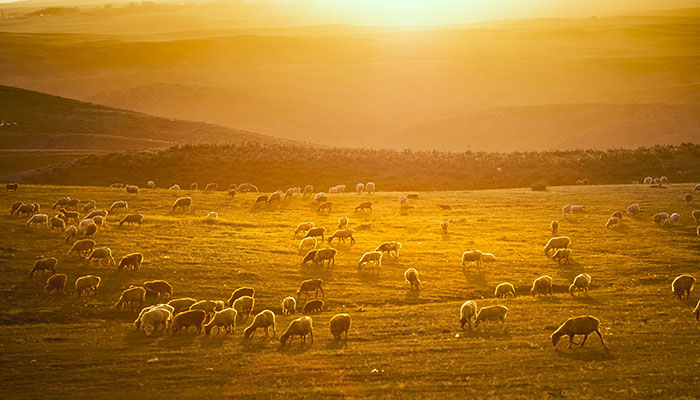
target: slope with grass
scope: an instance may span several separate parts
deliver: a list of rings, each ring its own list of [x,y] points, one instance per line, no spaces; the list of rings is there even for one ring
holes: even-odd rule
[[[142,270],[129,273],[68,258],[61,234],[26,227],[23,219],[0,213],[0,270],[5,280],[0,291],[0,367],[3,372],[2,397],[35,398],[50,392],[54,398],[134,397],[165,398],[201,398],[204,392],[214,398],[402,397],[445,398],[483,397],[534,398],[553,396],[595,398],[648,396],[676,398],[700,392],[697,352],[699,326],[689,313],[699,298],[695,291],[689,300],[673,300],[669,282],[682,272],[699,276],[700,243],[683,197],[693,186],[685,184],[662,190],[636,185],[553,187],[542,193],[530,189],[423,193],[407,212],[399,212],[398,193],[330,195],[335,207],[330,216],[317,215],[308,198],[295,198],[278,206],[255,206],[255,194],[240,194],[232,199],[223,193],[144,191],[136,198],[119,190],[93,187],[23,186],[18,193],[2,194],[0,209],[7,210],[13,201],[38,202],[45,211],[59,197],[67,195],[84,200],[95,199],[101,208],[116,200],[129,200],[130,210],[147,216],[142,227],[119,227],[117,221],[123,214],[111,215],[96,237],[99,246],[109,246],[117,257],[136,250],[145,254]],[[259,335],[249,342],[242,339],[242,321],[233,335],[156,335],[151,338],[133,330],[134,312],[117,312],[111,307],[124,287],[152,279],[165,279],[173,284],[176,297],[190,296],[200,299],[226,299],[234,287],[256,287],[256,312],[268,308],[278,313],[278,335],[295,316],[279,316],[281,299],[294,293],[301,279],[323,278],[326,291],[326,311],[314,315],[315,342],[302,348],[296,340],[290,348],[280,349],[278,341]],[[356,231],[357,245],[332,244],[339,251],[334,267],[301,266],[293,231],[297,223],[308,219],[332,231],[340,215],[349,215],[352,227],[371,223],[371,229]],[[48,296],[42,292],[43,278],[27,279],[27,273],[38,254],[59,258],[58,272],[68,273],[70,285],[79,275],[98,274],[104,279],[99,295],[79,300],[70,286],[64,295]],[[605,350],[593,336],[582,349],[553,348],[547,336],[565,319],[582,313],[598,316],[609,350]],[[481,305],[503,304],[510,308],[505,325],[489,324],[472,333],[459,331],[459,306],[469,298]],[[572,237],[572,264],[559,266],[542,256],[551,219],[560,219],[560,233]],[[385,258],[381,268],[357,268],[360,254],[389,239],[403,242],[401,258]],[[347,343],[332,342],[327,323],[335,312],[350,312],[354,321]],[[459,267],[460,253],[472,249],[493,252],[500,260],[481,269]],[[637,202],[643,210],[639,219],[625,219],[617,230],[603,228],[609,214]],[[541,298],[525,296],[533,279],[546,273],[554,278],[554,297]],[[574,276],[583,272],[593,275],[590,296],[573,298],[564,291]],[[679,212],[683,217],[676,227],[656,227],[650,217],[658,211]],[[418,268],[424,287],[420,292],[410,292],[402,274],[407,267]],[[505,280],[517,286],[517,299],[494,300],[493,288]],[[176,196],[193,196],[193,208],[187,213],[173,212],[171,206]],[[562,220],[559,208],[565,203],[586,204],[586,211]],[[375,202],[373,214],[353,214],[354,205],[367,199]],[[202,222],[209,210],[220,213],[218,225]],[[452,219],[448,235],[440,234],[439,222]],[[441,213],[438,204],[452,204],[452,211]]]

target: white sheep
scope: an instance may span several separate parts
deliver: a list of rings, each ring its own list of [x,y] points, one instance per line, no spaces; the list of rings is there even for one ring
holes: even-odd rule
[[[315,224],[312,222],[310,222],[306,221],[308,222],[303,222],[298,224],[295,230],[295,237],[297,236],[299,232],[303,233],[315,227]]]
[[[141,329],[149,336],[156,331],[162,326],[164,331],[167,329],[172,317],[172,312],[166,309],[162,308],[154,308],[144,313],[141,317]]]
[[[695,308],[692,312],[692,314],[696,319],[696,321],[700,322],[700,300],[699,300]]]
[[[91,253],[87,257],[87,262],[91,262],[97,259],[100,266],[103,261],[107,261],[107,265],[117,265],[112,255],[111,249],[107,247],[102,247],[93,249]]]
[[[476,249],[471,251],[466,251],[462,254],[461,259],[461,264],[463,268],[469,263],[476,262],[477,267],[483,267],[482,253]]]
[[[139,191],[139,187],[134,185],[126,185],[125,188],[127,194],[133,194],[138,195]]]
[[[345,340],[347,340],[347,336],[351,325],[351,318],[349,314],[345,313],[340,313],[333,316],[330,321],[329,326],[331,333],[335,340],[341,340],[343,332],[345,334]]]
[[[385,252],[387,253],[393,258],[395,253],[396,258],[400,256],[400,250],[402,247],[401,243],[392,241],[393,242],[386,242],[382,244],[375,249],[375,251],[379,251],[383,253]]]
[[[378,251],[371,251],[363,254],[358,264],[358,268],[361,268],[363,265],[371,263],[374,267],[375,266],[381,267],[383,257],[383,253]]]
[[[168,188],[170,189],[167,190],[179,190],[177,191],[181,190],[180,186],[177,184],[175,184]]]
[[[263,310],[255,316],[250,326],[246,327],[244,330],[244,334],[245,338],[250,338],[254,336],[255,332],[258,328],[264,328],[266,337],[269,336],[268,328],[271,326],[273,331],[273,338],[276,334],[275,314],[270,310]]]
[[[678,299],[682,299],[682,296],[687,293],[686,298],[689,298],[690,292],[693,290],[696,280],[693,276],[687,275],[680,275],[673,280],[672,285],[672,290],[675,295]]]
[[[399,199],[400,207],[403,207],[401,208],[408,206],[409,200],[408,198],[404,196],[400,196]]]
[[[419,279],[418,275],[418,271],[414,268],[409,268],[404,272],[405,281],[409,283],[411,287],[411,290],[419,290],[422,285],[421,281]]]
[[[290,340],[292,336],[299,336],[302,346],[306,343],[306,338],[309,334],[311,338],[311,342],[313,345],[313,325],[311,317],[306,316],[293,320],[285,331],[280,337],[280,342],[283,347],[289,340],[289,345],[291,345],[291,340]]]
[[[669,218],[669,220],[668,220],[671,225],[675,225],[680,219],[681,218],[680,214],[676,213],[672,213]]]
[[[173,205],[173,209],[174,211],[178,209],[185,210],[189,210],[190,207],[192,203],[192,198],[190,197],[181,197],[177,199]]]
[[[227,333],[235,332],[235,329],[237,317],[237,311],[232,308],[226,308],[219,311],[216,311],[212,318],[205,326],[205,333],[209,336],[213,327],[217,327],[217,335],[223,327]]]
[[[288,296],[282,300],[282,315],[290,315],[295,313],[296,311],[296,300],[294,297]]]
[[[649,176],[644,179],[643,183],[649,185],[653,183],[653,178]]]
[[[338,229],[343,229],[347,227],[349,222],[349,220],[347,216],[340,216],[338,220]]]
[[[477,304],[473,301],[465,301],[461,307],[460,312],[460,317],[461,329],[463,330],[466,324],[469,323],[470,330],[473,329],[472,320],[477,314]]]
[[[255,302],[254,298],[250,296],[243,296],[233,301],[232,307],[237,311],[239,316],[243,319],[247,319],[250,315],[254,306]]]
[[[368,182],[365,186],[365,191],[370,194],[375,192],[376,190],[376,186],[374,182]]]
[[[542,276],[534,280],[530,293],[533,296],[538,295],[542,295],[546,296],[548,294],[553,295],[552,284],[552,278],[548,276]]]
[[[571,208],[571,212],[581,212],[585,211],[585,206],[583,205],[572,205]]]
[[[302,238],[299,244],[299,251],[307,251],[311,249],[315,249],[318,243],[317,238],[313,237]]]
[[[202,310],[206,312],[208,316],[214,315],[218,311],[224,310],[225,305],[224,301],[219,300],[201,300],[196,302],[189,307],[189,310]]]
[[[87,275],[78,278],[75,282],[76,293],[79,297],[83,295],[83,293],[87,292],[87,295],[96,294],[101,282],[101,278],[99,276],[91,275]]]
[[[544,248],[544,253],[547,258],[550,252],[555,250],[568,248],[571,242],[570,238],[566,236],[557,236],[559,237],[554,237],[549,240]]]
[[[35,224],[38,225],[43,225],[47,227],[48,230],[49,228],[49,216],[46,214],[36,214],[32,216],[31,216],[29,220],[27,220],[26,225],[31,226]]]
[[[142,308],[137,318],[134,322],[134,325],[137,331],[141,329],[143,316],[149,311],[156,309],[162,309],[167,311],[173,314],[175,310],[170,304],[160,304],[153,305],[146,307]]]
[[[577,291],[584,292],[582,293],[587,294],[592,279],[590,275],[586,274],[580,274],[575,277],[573,282],[568,289],[571,295],[574,296]]]
[[[556,220],[552,220],[550,224],[550,225],[552,232],[552,236],[558,235],[557,234],[559,226],[559,222]]]
[[[565,218],[569,215],[568,214],[572,212],[572,206],[569,204],[568,204],[563,207],[562,208],[562,213],[564,218]]]
[[[504,306],[500,305],[494,305],[492,306],[482,307],[478,312],[475,318],[475,323],[474,327],[478,328],[479,324],[486,321],[499,321],[505,324],[505,318],[508,308]]]
[[[613,216],[608,219],[605,226],[607,227],[605,228],[613,228],[619,225],[620,221],[620,218],[616,217]]]
[[[150,189],[156,189],[156,185],[155,185],[154,181],[150,180],[147,183],[147,187]]]
[[[219,217],[218,213],[211,211],[213,212],[209,212],[205,218],[205,222],[217,222]]]
[[[584,335],[584,338],[579,347],[583,347],[589,335],[594,332],[599,336],[602,344],[605,348],[605,344],[602,335],[599,330],[600,321],[596,318],[591,316],[581,316],[570,318],[561,325],[550,337],[555,348],[562,336],[569,336],[569,348],[571,348],[572,344],[578,345],[574,340],[575,335]]]
[[[365,187],[364,183],[357,183],[356,186],[356,191],[357,193],[361,193],[363,192]]]
[[[516,293],[515,288],[511,283],[505,282],[500,284],[496,287],[494,295],[498,298],[506,298],[509,294],[514,298],[516,297]]]
[[[125,201],[114,201],[108,210],[111,214],[112,213],[116,210],[128,211],[128,203]]]
[[[482,262],[495,262],[498,260],[496,256],[494,254],[490,253],[482,253],[481,258]]]

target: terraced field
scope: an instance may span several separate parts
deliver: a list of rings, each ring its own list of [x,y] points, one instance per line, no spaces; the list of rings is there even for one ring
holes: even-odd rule
[[[18,193],[1,193],[0,274],[0,398],[306,398],[311,397],[533,398],[554,397],[609,398],[614,396],[671,398],[700,396],[700,324],[689,314],[699,299],[695,291],[688,300],[675,300],[669,286],[675,276],[686,272],[699,278],[700,243],[690,214],[700,203],[686,205],[682,198],[693,186],[681,184],[655,190],[642,185],[551,187],[542,193],[526,189],[422,193],[407,212],[400,212],[397,193],[331,195],[333,213],[319,216],[308,198],[297,197],[280,205],[255,206],[255,195],[182,191],[144,190],[136,197],[117,189],[58,186],[22,186]],[[112,308],[123,288],[152,279],[164,279],[173,284],[176,297],[225,300],[236,287],[253,286],[256,290],[255,312],[268,308],[277,313],[278,335],[295,316],[281,316],[281,298],[293,295],[302,279],[323,278],[326,295],[326,311],[313,315],[315,338],[313,345],[280,348],[278,339],[261,337],[245,341],[241,330],[250,321],[241,321],[232,335],[157,334],[150,338],[133,329],[135,313]],[[122,213],[110,216],[95,237],[99,246],[110,246],[116,258],[139,250],[146,258],[139,272],[126,272],[68,257],[63,235],[25,226],[26,219],[8,215],[13,201],[38,202],[49,213],[54,200],[63,196],[96,201],[100,209],[117,200],[128,200],[130,211],[146,215],[141,227],[118,227]],[[310,220],[332,232],[340,215],[348,215],[351,227],[369,223],[371,228],[356,231],[357,244],[332,244],[338,251],[335,267],[302,266],[293,231],[298,222]],[[608,350],[593,338],[581,349],[553,348],[548,335],[568,317],[587,313],[599,317]],[[505,324],[487,324],[472,332],[459,330],[459,306],[470,298],[480,306],[503,304],[509,309]],[[68,274],[70,284],[63,295],[44,294],[45,277],[28,278],[27,273],[39,255],[58,257],[58,272]],[[572,237],[572,264],[559,266],[543,256],[542,248],[550,236],[550,220],[560,220],[560,233]],[[382,267],[358,269],[357,261],[363,253],[390,239],[403,243],[400,258],[385,258]],[[348,312],[354,320],[347,342],[333,342],[327,322],[337,312]],[[77,276],[97,274],[104,279],[97,297],[78,298],[72,286]],[[459,266],[460,253],[471,248],[493,253],[499,258],[482,269]],[[643,210],[639,219],[624,218],[617,230],[603,227],[611,213],[638,202]],[[575,276],[584,271],[594,277],[590,295],[573,298],[565,291]],[[542,274],[554,278],[554,297],[528,297],[531,281]],[[660,211],[678,212],[683,216],[677,226],[655,227],[650,216]],[[494,299],[493,290],[501,282],[513,282],[519,295],[514,299]],[[411,292],[402,274],[409,266],[419,270],[424,289]],[[186,195],[193,197],[193,208],[187,213],[171,211],[175,198]],[[562,218],[560,208],[565,204],[586,204],[586,211]],[[354,214],[354,205],[369,199],[375,203],[373,214]],[[209,211],[219,212],[218,224],[203,222]],[[449,234],[441,234],[439,223],[451,219]],[[451,204],[452,211],[441,211],[440,204]]]

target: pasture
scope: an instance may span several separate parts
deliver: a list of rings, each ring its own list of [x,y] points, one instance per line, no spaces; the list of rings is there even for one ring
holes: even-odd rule
[[[255,194],[239,194],[233,199],[224,192],[143,190],[136,197],[116,188],[23,185],[17,193],[0,193],[0,273],[0,398],[305,398],[314,397],[381,398],[400,397],[441,398],[646,397],[671,398],[700,396],[700,326],[690,314],[698,299],[697,290],[686,300],[675,300],[669,284],[683,272],[699,278],[700,241],[690,214],[700,203],[686,205],[682,196],[693,189],[689,184],[671,184],[668,189],[652,189],[644,185],[556,186],[542,192],[523,189],[420,193],[407,212],[400,212],[398,197],[406,193],[332,194],[333,212],[318,216],[308,197],[296,197],[279,205],[255,205]],[[174,285],[174,297],[224,300],[239,286],[256,288],[255,313],[267,308],[277,313],[277,337],[298,314],[282,317],[280,300],[295,293],[301,280],[323,278],[327,310],[313,315],[315,343],[302,347],[296,338],[288,349],[259,331],[253,340],[244,340],[242,330],[251,320],[239,322],[234,335],[157,334],[149,338],[133,329],[136,313],[112,308],[125,287],[161,278]],[[42,212],[52,214],[51,205],[62,196],[97,201],[97,208],[107,208],[114,200],[128,200],[130,212],[146,215],[141,227],[118,226],[118,220],[127,213],[111,214],[96,236],[97,245],[110,247],[116,260],[127,253],[143,252],[145,259],[140,271],[120,272],[115,268],[68,257],[63,235],[24,225],[27,218],[9,216],[10,204],[17,200],[40,204]],[[355,232],[356,245],[333,243],[338,252],[334,267],[301,266],[294,229],[299,222],[312,221],[332,232],[341,214],[350,217],[350,228],[369,223],[371,228]],[[598,317],[608,350],[593,335],[583,348],[566,349],[565,339],[554,350],[548,336],[568,317],[585,314]],[[470,298],[482,306],[502,304],[509,308],[505,324],[487,323],[472,331],[459,329],[459,307]],[[47,275],[28,279],[28,272],[37,256],[58,257],[58,272],[69,275],[65,294],[48,296],[43,290]],[[560,266],[543,256],[552,218],[560,221],[559,233],[572,237],[572,263]],[[400,258],[385,257],[381,268],[357,268],[360,255],[391,239],[403,243]],[[347,342],[334,342],[327,323],[338,312],[348,312],[354,320]],[[102,276],[102,285],[96,297],[77,298],[73,284],[77,277],[89,274]],[[480,268],[459,266],[461,252],[475,249],[495,254],[499,259]],[[624,218],[617,229],[604,228],[610,214],[638,202],[643,210],[638,219]],[[533,279],[545,274],[554,278],[554,297],[528,297]],[[565,288],[582,271],[593,277],[589,296],[571,297]],[[650,219],[654,212],[678,212],[683,216],[676,226],[657,227]],[[424,289],[411,292],[402,274],[409,266],[418,269]],[[518,297],[496,300],[492,292],[500,282],[514,283]],[[174,212],[171,207],[177,196],[193,196],[193,206],[189,212]],[[560,208],[566,204],[584,204],[587,211],[562,218]],[[375,203],[372,214],[353,213],[354,206],[369,199]],[[209,211],[219,212],[218,224],[202,221]],[[441,234],[440,221],[451,220],[448,234]],[[453,210],[441,211],[439,204],[450,204]]]

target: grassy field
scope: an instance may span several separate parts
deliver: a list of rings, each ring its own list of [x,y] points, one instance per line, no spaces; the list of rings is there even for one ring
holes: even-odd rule
[[[680,183],[663,190],[640,185],[553,187],[542,193],[524,189],[423,193],[407,214],[399,212],[398,193],[330,195],[335,207],[330,216],[318,216],[307,198],[295,198],[283,205],[256,207],[252,193],[231,198],[224,193],[144,191],[137,197],[128,197],[122,190],[91,187],[23,186],[18,193],[1,193],[0,269],[4,282],[0,289],[0,397],[27,398],[286,398],[332,397],[513,398],[575,397],[582,398],[641,397],[672,398],[700,396],[699,324],[689,314],[699,298],[695,291],[689,300],[675,301],[669,286],[674,277],[684,272],[699,277],[700,241],[689,213],[700,205],[686,205],[682,198],[693,186]],[[313,315],[315,342],[302,348],[296,340],[290,348],[280,349],[278,340],[259,337],[244,341],[241,330],[249,321],[241,322],[233,335],[158,334],[151,338],[133,330],[134,312],[118,312],[112,308],[123,288],[152,279],[165,279],[174,285],[175,296],[225,300],[236,287],[253,286],[256,290],[256,312],[268,308],[278,314],[278,335],[295,316],[280,316],[280,301],[308,277],[325,280],[326,311]],[[8,216],[13,201],[38,202],[46,213],[56,199],[66,195],[83,200],[96,200],[100,209],[117,200],[129,200],[130,211],[146,215],[142,227],[119,227],[117,214],[95,235],[99,246],[110,246],[116,258],[136,250],[145,254],[142,270],[130,273],[69,258],[62,235],[26,227],[24,218]],[[339,250],[334,268],[301,266],[293,231],[298,222],[309,220],[332,231],[340,215],[349,215],[351,227],[371,222],[371,229],[356,232],[356,245],[333,244]],[[589,313],[599,318],[609,350],[592,338],[583,349],[552,348],[548,335],[568,317]],[[474,332],[459,330],[459,306],[469,298],[481,306],[502,304],[510,308],[505,325],[488,324]],[[58,257],[58,272],[69,274],[67,293],[50,296],[43,293],[44,277],[26,277],[36,255]],[[572,264],[559,266],[543,256],[542,248],[550,236],[549,221],[559,219],[561,233],[572,237]],[[385,260],[382,268],[358,270],[357,259],[387,239],[403,242],[401,258]],[[336,312],[350,312],[354,322],[346,344],[333,342],[327,323]],[[78,275],[99,274],[104,280],[99,294],[93,298],[77,298],[72,285]],[[494,253],[500,259],[479,270],[472,266],[463,271],[459,264],[460,253],[471,248]],[[611,231],[603,226],[610,213],[637,202],[643,210],[639,219],[624,219],[620,227]],[[590,296],[573,298],[565,291],[574,276],[584,271],[594,277]],[[554,278],[554,297],[534,298],[526,295],[534,278],[547,274]],[[681,213],[682,219],[675,227],[656,227],[650,215],[661,211]],[[495,285],[506,281],[515,284],[519,297],[505,300],[492,298]],[[407,267],[417,267],[425,287],[412,293],[402,274]],[[176,196],[192,195],[194,208],[186,214],[170,210]],[[354,215],[354,205],[369,198],[376,203],[372,215]],[[586,211],[563,219],[559,209],[565,204],[586,204]],[[219,212],[218,224],[202,223],[209,210]],[[453,219],[448,235],[439,233],[442,219]],[[438,204],[452,204],[451,212],[440,211]]]

